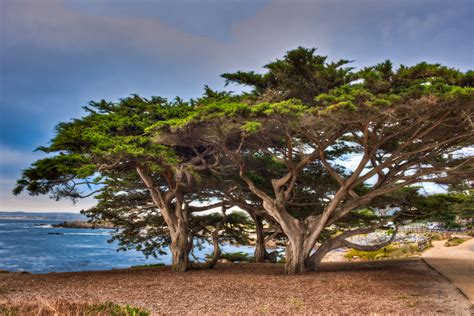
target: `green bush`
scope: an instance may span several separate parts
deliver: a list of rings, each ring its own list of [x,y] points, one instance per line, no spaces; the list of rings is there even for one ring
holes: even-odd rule
[[[253,260],[253,256],[243,252],[234,252],[232,253],[221,253],[220,259],[225,259],[231,262],[250,262]],[[207,255],[207,258],[212,258],[213,254],[209,254],[211,255]]]
[[[64,300],[46,302],[42,301],[25,302],[20,304],[5,304],[0,307],[0,315],[12,316],[29,315],[73,315],[96,316],[150,316],[149,312],[140,308],[127,305],[125,306],[120,305],[110,302],[91,304],[81,304],[75,303],[65,300]]]
[[[467,240],[459,237],[452,237],[447,240],[444,245],[446,247],[450,247],[457,246],[461,244]]]
[[[232,262],[250,262],[253,260],[253,256],[243,252],[236,252],[232,253],[222,253],[221,255],[221,259],[226,259]]]
[[[362,251],[351,249],[345,254],[345,257],[350,260],[356,257],[360,258],[358,259],[369,260],[392,259],[413,256],[411,255],[419,254],[421,251],[417,243],[405,244],[393,243],[390,245],[382,248],[375,251]]]
[[[163,263],[155,263],[157,264],[153,264],[139,265],[131,266],[132,269],[134,269],[149,268],[158,267],[167,266]]]
[[[85,314],[88,315],[95,315],[99,314],[99,315],[122,316],[148,316],[151,314],[147,311],[141,309],[137,307],[132,307],[128,305],[124,306],[120,305],[110,302],[106,302],[99,305],[96,305],[88,309]]]

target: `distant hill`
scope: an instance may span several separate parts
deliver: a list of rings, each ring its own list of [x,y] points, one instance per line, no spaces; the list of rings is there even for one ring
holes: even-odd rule
[[[82,214],[67,212],[46,212],[42,213],[30,212],[0,212],[0,219],[9,219],[42,220],[68,221],[84,221],[88,219]]]

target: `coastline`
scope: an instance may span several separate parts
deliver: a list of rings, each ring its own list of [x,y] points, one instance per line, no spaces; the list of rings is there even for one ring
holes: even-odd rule
[[[88,229],[113,229],[117,228],[117,227],[109,223],[93,223],[85,221],[64,221],[60,223],[53,224],[50,226],[57,228],[69,228]]]

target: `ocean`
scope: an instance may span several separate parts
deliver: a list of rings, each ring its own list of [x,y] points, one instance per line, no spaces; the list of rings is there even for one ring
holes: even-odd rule
[[[106,229],[87,229],[55,228],[50,225],[59,222],[48,220],[12,220],[0,219],[0,270],[19,271],[27,271],[33,273],[63,272],[78,271],[107,270],[117,268],[127,268],[135,265],[154,264],[158,263],[171,264],[171,254],[163,255],[158,258],[147,258],[140,252],[134,250],[117,252],[117,242],[108,243],[112,230]],[[231,252],[238,251],[253,253],[253,247],[225,245],[222,251]],[[204,258],[206,254],[212,252],[212,248],[208,245],[201,250],[195,249],[194,253],[200,258]]]

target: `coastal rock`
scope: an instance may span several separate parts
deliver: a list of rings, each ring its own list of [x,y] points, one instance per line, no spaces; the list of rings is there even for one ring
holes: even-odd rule
[[[354,236],[348,239],[352,242],[361,245],[372,245],[381,243],[385,241],[391,237],[384,232],[375,232],[370,234]],[[412,234],[398,233],[395,238],[393,242],[408,243],[415,243],[421,246],[429,243],[429,238],[421,234]]]
[[[111,229],[116,228],[111,224],[106,222],[100,223],[95,222],[77,221],[65,221],[59,224],[55,224],[51,225],[54,227],[65,228],[78,228],[91,229],[100,228],[107,229]]]

